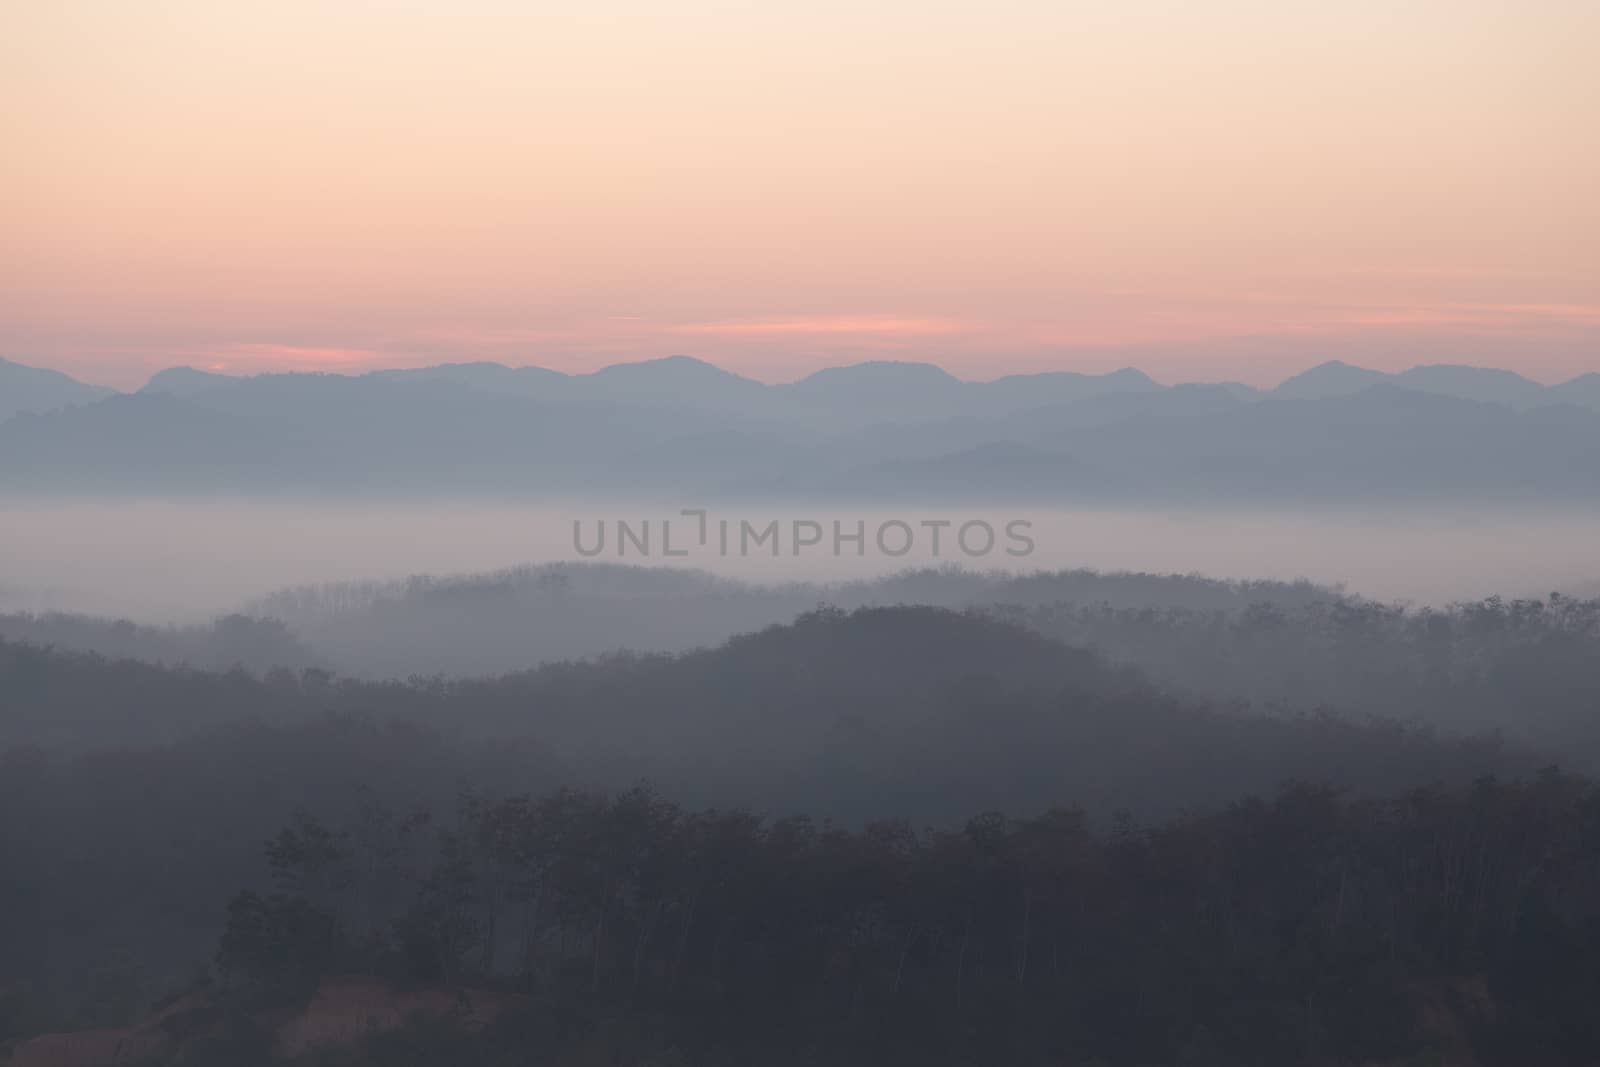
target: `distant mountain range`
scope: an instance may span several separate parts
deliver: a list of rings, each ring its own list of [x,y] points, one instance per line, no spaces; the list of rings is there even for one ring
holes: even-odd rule
[[[1334,361],[1319,365],[1284,382],[1274,390],[1272,395],[1316,399],[1347,395],[1382,384],[1462,399],[1502,404],[1521,409],[1564,403],[1600,408],[1600,373],[1590,373],[1556,386],[1546,386],[1507,370],[1442,364],[1415,367],[1395,375]]]
[[[1393,375],[1334,362],[1317,366],[1266,392],[1236,383],[1161,385],[1133,368],[1102,375],[1057,372],[969,383],[927,363],[873,362],[822,370],[796,383],[769,385],[681,355],[575,375],[480,362],[347,375],[287,373],[234,378],[185,367],[161,371],[140,391],[126,395],[0,360],[0,491],[89,491],[604,492],[914,500],[1001,499],[1043,504],[1106,500],[1282,499],[1306,496],[1483,495],[1591,501],[1600,486],[1600,373],[1548,387],[1504,370],[1434,364]]]
[[[92,403],[115,394],[112,389],[82,383],[61,372],[26,366],[0,358],[0,423],[19,413],[45,413],[73,405]]]

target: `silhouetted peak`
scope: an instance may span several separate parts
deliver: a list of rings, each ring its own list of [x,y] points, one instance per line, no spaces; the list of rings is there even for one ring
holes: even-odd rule
[[[75,405],[91,403],[114,394],[114,390],[101,386],[87,384],[59,371],[35,367],[0,359],[0,421],[20,413],[40,414]]]
[[[154,374],[140,391],[144,393],[161,393],[177,396],[191,396],[220,385],[241,380],[239,378],[197,369],[190,366],[178,366],[161,370]]]
[[[0,358],[0,379],[7,382],[54,383],[102,394],[109,394],[115,391],[107,387],[85,383],[61,371],[33,366]]]
[[[1414,367],[1397,376],[1396,380],[1404,384],[1466,399],[1505,404],[1521,407],[1537,403],[1544,398],[1546,390],[1542,385],[1508,370],[1453,364],[1433,364]]]
[[[890,383],[917,384],[935,383],[946,384],[959,384],[958,380],[941,368],[931,363],[912,361],[873,360],[844,366],[826,368],[815,372],[796,383],[797,385],[820,384],[835,386]]]
[[[1154,386],[1158,384],[1140,369],[1132,367],[1124,367],[1103,376],[1105,382],[1125,385],[1130,384],[1140,386]]]
[[[622,379],[660,381],[705,381],[714,380],[748,382],[754,381],[700,359],[686,355],[674,355],[655,359],[613,364],[594,372],[589,378],[616,380]]]
[[[1369,386],[1389,380],[1390,376],[1382,372],[1352,365],[1338,360],[1331,360],[1313,367],[1282,382],[1274,391],[1277,395],[1308,398],[1327,397],[1357,392]]]

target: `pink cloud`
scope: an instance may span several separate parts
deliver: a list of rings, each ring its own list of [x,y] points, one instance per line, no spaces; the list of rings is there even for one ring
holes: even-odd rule
[[[949,319],[858,316],[814,316],[805,317],[718,321],[683,324],[667,328],[673,333],[748,336],[801,335],[864,335],[927,336],[955,333],[970,329],[965,323]]]
[[[334,347],[322,347],[250,343],[234,343],[226,346],[205,362],[206,369],[218,371],[306,369],[317,370],[333,367],[348,367],[383,363],[391,357],[377,350]]]

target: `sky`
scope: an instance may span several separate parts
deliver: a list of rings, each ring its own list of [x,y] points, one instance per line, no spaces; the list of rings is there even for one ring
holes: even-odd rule
[[[1041,369],[1103,371],[1134,363],[1160,379],[1273,382],[1331,357],[1391,370],[1433,361],[1503,366],[1552,383],[1600,368],[1600,4],[1587,0],[1191,0],[733,3],[273,2],[0,2],[0,356],[125,388],[180,363],[233,372],[364,369],[478,359],[580,370],[684,352],[769,382],[860,359],[928,359],[967,379]]]

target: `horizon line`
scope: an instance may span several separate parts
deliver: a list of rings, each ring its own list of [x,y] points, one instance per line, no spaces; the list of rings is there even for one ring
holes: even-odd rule
[[[153,372],[140,387],[129,390],[84,379],[57,368],[0,357],[0,362],[62,374],[85,385],[106,389],[128,396],[146,389],[161,375],[184,370],[202,375],[240,381],[279,376],[327,376],[356,379],[374,375],[424,371],[456,367],[494,367],[512,371],[537,371],[571,379],[586,378],[621,368],[687,361],[765,388],[779,388],[796,385],[826,373],[869,366],[908,366],[932,368],[958,384],[985,385],[1007,380],[1069,375],[1097,380],[1132,373],[1166,389],[1187,385],[1236,386],[1267,394],[1310,372],[1331,366],[1393,378],[1422,369],[1443,368],[1496,372],[1510,375],[1534,385],[1546,388],[1558,387],[1600,373],[1589,370],[1559,381],[1543,381],[1506,367],[1486,364],[1436,362],[1415,364],[1401,371],[1386,371],[1335,358],[1306,365],[1266,387],[1226,378],[1162,380],[1132,363],[1107,372],[1078,371],[1065,368],[1007,373],[991,378],[963,378],[934,360],[904,359],[881,359],[863,360],[820,367],[796,378],[772,382],[751,376],[704,358],[686,353],[608,363],[589,371],[569,372],[535,363],[507,363],[496,360],[447,360],[426,364],[370,365],[355,371],[325,368],[268,370],[233,374],[223,365],[197,366],[192,363],[173,364]]]

